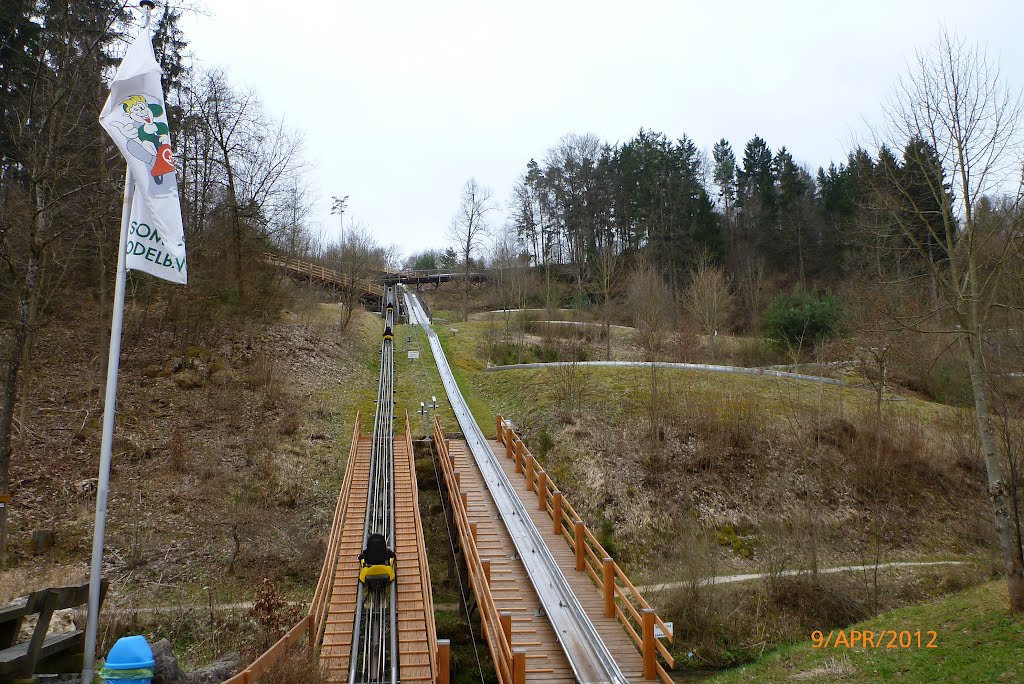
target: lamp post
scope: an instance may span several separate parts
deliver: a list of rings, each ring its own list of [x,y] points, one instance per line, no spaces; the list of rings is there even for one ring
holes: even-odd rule
[[[438,407],[436,399],[436,396],[432,396],[429,404],[421,401],[418,413],[423,416],[424,422],[424,441],[429,443],[431,440],[429,433],[429,418],[431,411],[435,411]]]
[[[346,195],[340,198],[336,196],[332,196],[332,205],[330,213],[339,215],[341,234],[341,242],[344,243],[344,233],[343,216],[349,196],[350,195]]]

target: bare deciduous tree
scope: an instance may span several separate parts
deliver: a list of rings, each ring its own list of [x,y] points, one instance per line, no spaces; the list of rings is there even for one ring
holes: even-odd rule
[[[240,298],[245,299],[243,262],[248,241],[255,237],[270,238],[280,209],[288,206],[288,192],[292,184],[287,182],[301,169],[302,138],[280,122],[267,116],[258,97],[252,92],[239,92],[229,84],[221,71],[208,72],[203,81],[203,98],[200,103],[202,120],[217,155],[216,159],[223,172],[220,178],[224,188],[231,233],[231,253],[237,290]]]
[[[694,268],[690,271],[690,283],[684,294],[683,301],[684,307],[696,320],[708,337],[708,348],[712,358],[716,358],[716,340],[719,329],[723,327],[728,320],[733,310],[734,298],[730,288],[730,280],[724,269],[713,264],[709,254],[705,251],[698,255]]]
[[[605,354],[607,360],[611,360],[611,323],[616,307],[614,300],[615,290],[621,276],[622,266],[622,258],[615,250],[614,237],[613,232],[609,229],[602,232],[602,242],[594,262],[594,275],[595,287],[600,300],[598,309],[605,339]]]
[[[580,366],[579,362],[584,352],[584,345],[575,329],[571,337],[562,349],[562,353],[568,357],[562,363],[551,366],[548,371],[560,417],[565,422],[570,423],[584,408],[588,397],[589,389],[588,376],[585,368]]]
[[[553,222],[557,226],[559,262],[572,264],[575,271],[577,293],[581,293],[587,276],[587,252],[598,231],[598,225],[607,208],[601,198],[599,164],[606,147],[596,134],[566,134],[548,151],[545,162],[549,169],[546,179],[553,196]]]
[[[651,443],[647,463],[650,474],[656,473],[661,461],[661,387],[659,370],[656,362],[664,344],[664,334],[671,320],[673,300],[670,289],[660,274],[648,264],[641,262],[629,282],[628,299],[637,333],[650,361],[649,414]]]
[[[758,257],[750,256],[743,261],[738,273],[736,283],[738,292],[748,319],[748,324],[752,327],[756,325],[763,304],[766,275],[766,270],[764,260]]]
[[[473,255],[479,248],[488,230],[485,220],[486,213],[492,210],[490,190],[479,185],[472,177],[464,186],[460,208],[452,220],[449,230],[449,237],[457,243],[463,263],[463,297],[462,320],[468,320],[468,292],[470,284],[470,271]]]
[[[516,345],[519,363],[523,360],[527,319],[525,310],[530,290],[530,280],[527,266],[529,257],[512,229],[507,228],[498,237],[493,246],[490,271],[498,297],[497,301],[504,321],[504,341]]]
[[[925,207],[897,171],[880,164],[878,201],[889,223],[916,252],[934,285],[937,301],[926,316],[948,333],[960,336],[972,387],[977,430],[988,475],[988,489],[1008,583],[1011,609],[1016,613],[1024,612],[1024,563],[1021,522],[1014,505],[1015,496],[994,419],[991,383],[1000,381],[986,374],[986,344],[997,317],[1014,303],[1006,301],[1007,268],[1019,259],[1024,218],[1021,214],[1022,101],[1020,93],[1007,86],[996,65],[981,49],[945,32],[931,49],[920,54],[910,73],[900,81],[886,108],[887,128],[878,141],[898,149],[909,141],[922,141],[931,152],[914,161],[921,165],[930,196]],[[979,210],[991,197],[1008,194],[1009,211],[985,213]]]
[[[351,320],[355,308],[366,291],[366,283],[372,280],[376,274],[383,272],[392,259],[388,251],[377,243],[368,228],[355,222],[338,242],[325,248],[322,259],[343,276],[338,293],[344,308],[340,324],[342,332],[346,329]]]

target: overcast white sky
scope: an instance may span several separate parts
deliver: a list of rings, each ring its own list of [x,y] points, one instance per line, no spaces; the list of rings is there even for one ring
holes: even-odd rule
[[[531,157],[539,159],[566,133],[593,133],[610,142],[625,142],[643,126],[676,138],[685,133],[709,153],[716,140],[726,137],[740,158],[745,141],[759,133],[774,150],[785,144],[799,161],[813,168],[842,159],[865,123],[878,121],[880,105],[917,50],[933,43],[943,25],[998,55],[1008,81],[1018,89],[1024,76],[1024,3],[1017,0],[756,0],[480,1],[298,2],[254,0],[205,0],[209,15],[187,15],[182,24],[199,65],[223,67],[234,82],[257,90],[269,111],[305,133],[310,185],[320,196],[316,220],[336,233],[339,217],[329,215],[331,195],[350,195],[345,220],[366,223],[381,242],[398,245],[404,254],[447,244],[447,228],[468,177],[491,188],[501,209],[490,217],[500,225],[515,181]]]

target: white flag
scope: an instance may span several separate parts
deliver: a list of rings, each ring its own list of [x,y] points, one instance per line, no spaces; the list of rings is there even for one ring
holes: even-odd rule
[[[112,138],[127,161],[135,184],[135,191],[128,230],[126,262],[129,269],[140,270],[170,281],[184,284],[187,280],[187,272],[183,229],[174,163],[162,89],[160,68],[154,57],[149,31],[144,28],[128,50],[114,77],[108,98],[100,115],[100,123]]]

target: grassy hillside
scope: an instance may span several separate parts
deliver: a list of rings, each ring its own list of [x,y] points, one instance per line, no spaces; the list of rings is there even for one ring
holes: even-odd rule
[[[863,387],[840,387],[793,380],[676,370],[657,370],[660,434],[651,435],[651,370],[647,368],[577,368],[577,378],[566,378],[571,371],[551,369],[484,372],[489,322],[472,321],[435,326],[449,360],[479,422],[489,431],[495,412],[513,418],[535,452],[543,454],[560,485],[594,514],[608,516],[616,503],[631,506],[650,504],[649,517],[633,526],[627,518],[613,520],[629,551],[629,532],[637,532],[639,545],[648,543],[645,533],[658,534],[673,527],[684,511],[733,528],[757,527],[764,512],[774,512],[781,494],[795,507],[805,504],[828,513],[822,521],[825,534],[837,532],[880,499],[888,511],[901,513],[904,536],[891,539],[891,546],[912,553],[969,552],[982,532],[974,515],[967,516],[970,529],[964,530],[964,501],[981,505],[984,498],[977,456],[964,440],[969,418],[960,411],[908,396],[885,403],[881,463],[875,463],[874,393]],[[665,511],[666,499],[677,506]],[[858,559],[856,550],[844,559]]]
[[[262,637],[242,611],[215,610],[210,604],[252,601],[264,577],[286,598],[308,600],[318,577],[328,528],[346,463],[355,411],[372,417],[379,369],[380,318],[361,312],[341,332],[337,306],[311,300],[269,321],[232,322],[204,331],[184,349],[170,344],[144,311],[128,310],[120,379],[106,546],[106,573],[111,580],[101,631],[103,640],[134,632],[171,638],[189,666],[229,650],[257,648]],[[93,486],[99,454],[102,386],[91,355],[103,336],[87,311],[59,326],[44,327],[37,340],[37,365],[27,370],[31,378],[24,400],[24,424],[33,427],[17,436],[13,473],[16,505],[12,509],[13,564],[0,578],[0,602],[42,586],[82,580],[87,576],[94,507]],[[27,541],[33,529],[52,529],[57,545],[36,555]],[[174,612],[133,614],[131,610],[172,605]]]
[[[888,632],[878,648],[815,647],[810,639],[767,655],[756,663],[710,679],[716,684],[737,684],[741,682],[848,682],[852,684],[887,681],[914,683],[949,682],[1024,682],[1024,620],[1012,618],[1006,606],[1006,585],[997,580],[927,604],[899,609],[851,626],[846,630],[870,631],[877,634],[889,630],[912,632],[912,648],[887,648],[898,644]],[[922,646],[931,642],[933,630],[935,648],[918,648],[916,634],[922,632]]]
[[[970,414],[904,392],[885,401],[880,433],[875,418],[875,394],[862,378],[851,376],[848,388],[786,379],[677,370],[587,367],[486,372],[487,361],[507,338],[503,320],[440,321],[434,326],[477,420],[489,434],[495,412],[510,417],[571,502],[638,583],[676,581],[680,586],[650,598],[678,626],[674,649],[681,662],[697,668],[752,661],[768,646],[798,640],[813,627],[841,627],[884,610],[941,596],[991,576],[992,531],[982,512],[987,510],[983,465],[973,440]],[[935,568],[782,578],[778,572],[902,560],[951,559],[969,560],[966,565]],[[743,572],[768,572],[769,580],[710,588],[699,583],[705,577]],[[568,342],[550,327],[543,335],[526,335],[534,357]],[[618,331],[615,344],[636,343],[632,331]]]

